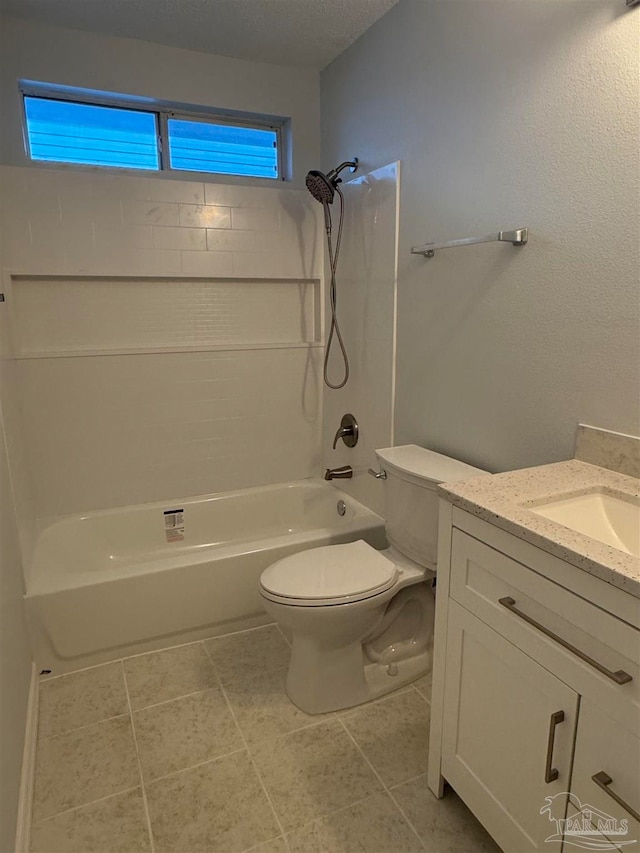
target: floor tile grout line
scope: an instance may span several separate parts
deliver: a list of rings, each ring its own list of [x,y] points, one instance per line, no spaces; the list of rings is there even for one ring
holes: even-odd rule
[[[55,675],[51,675],[47,677],[42,677],[39,683],[40,685],[40,690],[45,685],[70,676],[74,676],[91,670],[122,663],[124,659],[118,658],[110,660],[66,672]]]
[[[290,649],[292,646],[292,644],[287,637],[279,624],[279,623],[276,622],[274,623],[278,630],[289,647]]]
[[[159,654],[169,651],[190,646],[194,646],[205,642],[204,638],[199,640],[194,640],[184,643],[160,648],[145,652],[141,652],[123,657],[121,660],[123,664],[128,660],[138,659],[137,658]]]
[[[127,717],[130,715],[130,711],[124,711],[126,712],[109,717],[75,727],[53,734],[38,738],[36,743],[39,743],[80,731],[109,722]]]
[[[148,785],[152,785],[156,783],[167,779],[193,770],[218,761],[221,761],[230,757],[246,751],[246,747],[241,747],[227,753],[221,754],[189,766],[181,768],[154,778],[150,779],[145,783]]]
[[[290,851],[283,827],[266,787],[250,749],[241,727],[238,721],[224,686],[221,683],[221,690],[230,713],[243,742],[245,746],[250,763],[256,774],[260,783],[284,840],[286,850]],[[205,644],[205,650],[214,667],[213,661]]]
[[[427,776],[427,772],[423,770],[423,772],[413,777],[411,777],[393,785],[387,787],[390,792],[399,788],[406,784],[414,782],[423,777]]]
[[[138,743],[132,709],[131,700],[123,659],[121,662],[121,669],[124,680],[127,699],[134,743],[142,792],[143,803],[150,845],[150,853],[155,853],[155,846],[148,802]]]
[[[358,705],[348,707],[334,712],[339,719],[348,718],[357,714],[357,713],[366,711],[375,706],[394,699],[404,694],[410,693],[414,684],[410,683],[401,687],[390,693],[382,695]]]
[[[42,685],[69,676],[106,666],[112,665],[118,663],[124,664],[125,661],[138,658],[192,645],[203,644],[207,642],[239,634],[257,631],[273,625],[278,625],[274,621],[266,624],[223,634],[191,641],[148,651],[125,656],[121,658],[115,658],[67,672],[41,679],[40,684]]]
[[[329,721],[337,719],[337,712],[327,712],[318,716],[318,718],[293,729],[272,736],[249,742],[244,734],[233,709],[232,704],[226,693],[226,688],[242,682],[248,682],[255,678],[259,678],[266,674],[272,674],[276,672],[281,672],[288,669],[287,667],[281,667],[271,670],[266,670],[254,676],[249,676],[243,679],[237,679],[231,682],[223,683],[220,686],[224,693],[232,712],[237,725],[246,743],[248,751],[251,754],[253,746],[270,741],[276,740],[301,731],[319,726]],[[285,696],[288,702],[293,704],[285,692]],[[302,711],[297,706],[293,705],[296,709]]]
[[[319,727],[326,723],[336,720],[337,718],[332,716],[324,718],[315,722],[309,723],[282,733],[251,742],[247,741],[247,747],[250,753],[252,752],[252,747],[256,747],[262,744],[279,740],[288,736]]]
[[[250,675],[242,675],[232,678],[224,680],[220,679],[220,684],[223,686],[230,686],[262,677],[270,673],[281,672],[288,669],[288,663],[286,666],[266,667],[257,672]]]
[[[226,703],[233,720],[245,746],[250,763],[255,772],[266,797],[281,834],[283,838],[286,850],[290,850],[284,829],[272,801],[250,749],[241,727],[238,722],[236,716],[223,684],[222,691]],[[213,662],[205,645],[205,650]]]
[[[214,690],[220,690],[226,705],[229,709],[235,725],[244,745],[241,749],[234,749],[212,757],[192,765],[146,780],[144,784],[151,784],[179,773],[184,772],[230,756],[246,749],[251,758],[251,748],[238,721],[230,701],[224,690],[224,684],[218,684],[213,687],[198,691],[138,709],[132,710],[132,715],[154,708]],[[329,716],[307,724],[301,727],[271,738],[265,738],[255,743],[261,743],[271,740],[275,740],[279,737],[284,737],[289,734],[318,726],[334,718]],[[252,676],[245,680],[250,680]]]
[[[286,835],[303,830],[317,822],[333,816],[363,803],[380,792],[374,792],[356,801],[303,823],[287,833],[283,831],[280,835],[268,840],[272,841],[281,837],[286,844]],[[38,824],[51,820],[59,816],[73,812],[139,789],[142,791],[142,784],[133,787],[60,812],[36,822]],[[183,768],[170,774],[150,780],[149,784],[154,783],[205,765],[246,751],[250,755],[248,747],[243,748],[214,758],[187,768]],[[427,775],[423,773],[399,783],[394,788],[400,787],[404,784],[414,781],[422,776]],[[267,842],[262,841],[242,853],[249,853]],[[389,788],[384,790],[392,793]]]
[[[288,851],[289,850],[284,836],[278,835],[264,842],[261,842],[256,845],[254,845],[250,848],[245,849],[240,853],[253,853],[264,845],[270,843],[279,839],[282,839],[286,846]]]
[[[185,699],[213,690],[220,689],[222,685],[218,683],[215,685],[197,690],[192,692],[167,699],[149,705],[145,705],[138,708],[132,708],[132,714],[136,714],[145,711]]]
[[[354,745],[370,769],[374,774],[384,790],[388,790],[384,781],[353,736],[341,718],[339,721],[347,735]]]
[[[31,822],[33,827],[54,819],[82,809],[93,806],[97,804],[142,788],[141,784],[137,785],[108,795],[64,810]]]
[[[236,631],[232,631],[225,634],[216,635],[211,637],[203,638],[201,642],[206,642],[224,638],[240,634],[245,634],[259,631],[272,626],[277,626],[275,620],[261,625],[255,626],[251,628],[241,629]]]
[[[339,719],[342,726],[360,754],[379,781],[383,787],[383,789],[390,798],[409,827],[414,834],[422,848],[426,849],[425,845],[415,828],[399,805],[392,793],[376,769],[345,724],[343,720]]]
[[[419,834],[414,825],[394,795],[391,789],[387,788],[387,793],[406,822],[422,846],[426,851],[426,845]],[[409,782],[413,780],[405,780]]]
[[[413,681],[410,686],[412,687],[429,706],[431,706],[431,702],[422,692],[416,685]]]
[[[288,834],[297,833],[302,831],[321,821],[324,821],[352,808],[359,806],[380,793],[387,793],[386,789],[382,791],[375,791],[366,795],[366,796],[353,802],[331,811],[323,814],[303,823],[288,832]]]

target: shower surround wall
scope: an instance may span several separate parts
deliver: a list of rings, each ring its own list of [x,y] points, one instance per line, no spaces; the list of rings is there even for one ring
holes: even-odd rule
[[[21,486],[19,465],[11,478],[9,470],[7,449],[8,437],[15,424],[15,412],[13,408],[15,381],[15,364],[11,359],[5,316],[0,311],[0,851],[13,851],[23,753],[23,746],[31,670],[31,652],[26,625],[22,598],[24,589],[14,495]]]
[[[395,332],[398,200],[400,163],[392,163],[370,172],[358,175],[342,187],[345,199],[345,221],[337,275],[337,315],[350,363],[350,377],[346,387],[336,390],[324,389],[323,434],[324,466],[333,468],[350,463],[354,471],[353,479],[335,482],[340,488],[379,513],[383,513],[382,484],[366,473],[368,468],[377,467],[374,450],[393,445],[393,405],[395,386]],[[332,450],[332,442],[342,416],[346,411],[354,414],[360,427],[358,444],[352,450],[339,440],[336,450]],[[329,367],[329,377],[335,382],[343,377],[343,365],[338,346],[334,340]],[[337,232],[340,200],[336,197],[332,209],[334,238]],[[328,328],[329,316],[326,312],[324,321]]]
[[[1,167],[3,265],[14,274],[5,309],[11,315],[21,426],[15,434],[15,460],[25,459],[31,475],[31,493],[21,496],[23,547],[27,556],[33,527],[28,521],[113,506],[177,498],[318,475],[320,464],[321,393],[319,308],[322,261],[317,203],[301,190],[245,187],[56,169],[6,167]]]
[[[364,172],[397,158],[402,162],[399,250],[396,442],[422,444],[490,470],[507,470],[571,457],[577,421],[636,435],[640,432],[640,300],[638,296],[639,242],[638,95],[640,7],[627,8],[623,0],[402,0],[322,72],[323,167],[328,167],[357,152]],[[523,248],[490,244],[441,251],[431,260],[409,254],[411,245],[474,236],[524,226],[530,227],[530,243]]]
[[[318,474],[320,400],[315,343],[320,331],[318,292],[323,260],[316,229],[319,214],[304,191],[304,174],[319,163],[319,72],[248,61],[0,16],[0,193],[4,269],[44,279],[17,282],[3,311],[15,311],[16,385],[8,397],[7,433],[21,541],[27,561],[37,518],[111,505],[233,487]],[[167,173],[146,176],[71,167],[45,168],[28,160],[24,149],[18,82],[21,78],[210,108],[289,117],[286,165],[291,182],[268,184],[234,177],[190,175],[184,182]],[[214,302],[226,318],[214,328],[207,310]],[[84,350],[69,358],[58,357],[70,348]],[[107,336],[95,317],[110,322]],[[279,312],[283,322],[265,326]],[[256,299],[246,299],[252,281]],[[272,349],[255,348],[266,340]],[[112,355],[89,355],[107,349]]]

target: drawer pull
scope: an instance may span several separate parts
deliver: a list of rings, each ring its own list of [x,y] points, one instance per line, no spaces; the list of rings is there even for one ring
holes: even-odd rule
[[[552,767],[554,749],[555,733],[557,725],[561,723],[565,720],[565,716],[564,711],[560,710],[551,714],[550,720],[547,749],[545,772],[545,782],[549,783],[558,779],[559,775],[559,771]]]
[[[537,629],[545,635],[559,644],[593,667],[601,673],[619,685],[632,681],[632,676],[623,670],[611,671],[588,655],[523,612],[517,609],[515,600],[510,597],[504,597],[499,599],[499,603],[520,618]]]
[[[608,787],[613,781],[611,777],[604,771],[601,771],[591,777],[593,782],[619,805],[633,818],[640,823],[640,814],[630,806],[617,794]]]

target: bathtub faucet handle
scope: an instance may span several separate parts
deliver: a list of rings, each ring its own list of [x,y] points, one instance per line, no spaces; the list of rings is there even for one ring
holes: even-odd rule
[[[345,414],[341,420],[340,426],[335,434],[332,447],[335,451],[338,440],[342,439],[347,447],[353,447],[357,444],[359,435],[359,427],[353,414]]]
[[[350,464],[333,469],[326,469],[324,476],[325,480],[353,478],[353,470]]]

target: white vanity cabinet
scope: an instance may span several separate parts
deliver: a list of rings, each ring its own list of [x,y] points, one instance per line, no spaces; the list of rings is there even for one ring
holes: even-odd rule
[[[506,853],[563,849],[562,840],[546,841],[568,827],[557,822],[573,816],[574,821],[590,820],[612,844],[640,838],[640,692],[640,601],[635,597],[447,503],[441,501],[429,778],[431,790],[439,797],[447,780]]]

